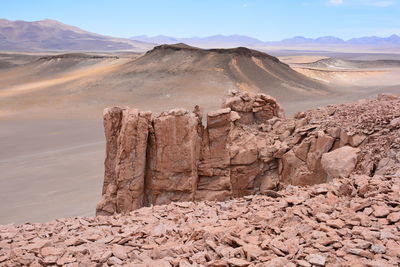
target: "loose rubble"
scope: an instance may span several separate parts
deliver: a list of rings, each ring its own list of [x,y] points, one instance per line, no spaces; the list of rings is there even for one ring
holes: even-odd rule
[[[349,178],[334,178],[331,183],[300,187],[291,185],[280,191],[278,195],[252,195],[223,202],[179,202],[142,208],[125,215],[99,216],[92,218],[80,218],[60,219],[46,223],[0,226],[0,266],[181,266],[372,266],[400,266],[400,178],[396,176],[380,176],[354,175]]]

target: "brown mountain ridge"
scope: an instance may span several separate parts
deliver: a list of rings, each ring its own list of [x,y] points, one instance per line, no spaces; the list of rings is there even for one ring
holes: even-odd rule
[[[155,46],[148,43],[121,38],[111,37],[89,32],[73,26],[67,25],[57,21],[48,19],[30,22],[17,20],[18,21],[12,21],[4,19],[0,19],[0,51],[80,51],[103,51],[120,50],[145,51]]]

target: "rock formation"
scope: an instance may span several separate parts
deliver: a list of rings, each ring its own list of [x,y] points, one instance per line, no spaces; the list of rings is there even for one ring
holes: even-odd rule
[[[380,174],[393,174],[400,159],[399,131],[400,99],[393,96],[382,95],[376,100],[362,100],[353,104],[331,106],[321,109],[297,113],[294,119],[285,119],[283,111],[273,97],[262,94],[255,94],[244,92],[233,92],[224,102],[221,109],[207,113],[207,126],[202,126],[202,116],[198,107],[192,112],[181,109],[175,109],[152,118],[150,112],[144,113],[134,109],[116,107],[105,110],[104,118],[105,134],[107,141],[103,195],[97,207],[97,215],[110,215],[116,213],[126,213],[143,206],[166,204],[176,201],[221,200],[282,188],[285,184],[300,185],[309,185],[327,182],[335,178],[346,178],[354,172],[367,175]]]

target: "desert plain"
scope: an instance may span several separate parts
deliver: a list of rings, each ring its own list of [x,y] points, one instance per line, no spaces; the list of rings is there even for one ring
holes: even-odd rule
[[[315,51],[263,50],[273,57],[250,49],[206,50],[179,44],[158,47],[146,53],[118,52],[42,52],[38,53],[4,52],[0,53],[0,148],[0,224],[49,221],[56,218],[94,215],[95,207],[101,196],[105,150],[102,116],[104,108],[117,105],[134,107],[143,110],[151,110],[154,114],[177,107],[191,110],[198,104],[205,112],[218,108],[222,98],[231,90],[240,90],[268,94],[277,99],[289,117],[299,111],[328,105],[354,101],[365,98],[374,98],[380,93],[400,93],[400,54],[347,51]]]

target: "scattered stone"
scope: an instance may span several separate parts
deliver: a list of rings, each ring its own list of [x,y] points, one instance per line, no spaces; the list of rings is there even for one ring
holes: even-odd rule
[[[338,219],[334,220],[328,220],[327,219],[326,224],[331,227],[340,229],[344,227],[345,225],[345,224],[341,219]]]
[[[371,252],[375,253],[376,254],[384,254],[386,251],[386,247],[382,245],[375,244],[371,246]]]
[[[112,254],[116,257],[121,260],[123,260],[127,259],[127,255],[125,247],[120,245],[113,245],[112,252]]]
[[[390,210],[387,207],[379,205],[379,206],[377,205],[373,207],[374,209],[373,215],[376,217],[385,217],[389,215],[390,214]]]
[[[297,260],[297,264],[302,267],[311,267],[312,265],[308,262],[304,260]]]
[[[237,258],[231,258],[226,261],[233,266],[237,266],[242,267],[249,266],[251,263],[243,259]]]
[[[399,221],[400,221],[400,212],[394,212],[390,214],[387,217],[388,221],[391,223],[395,223]]]
[[[367,251],[366,251],[362,249],[352,248],[348,248],[347,251],[348,253],[362,257],[369,258],[373,258],[372,254]]]
[[[308,262],[313,265],[320,266],[325,266],[326,262],[326,257],[320,254],[310,254],[307,258]]]

